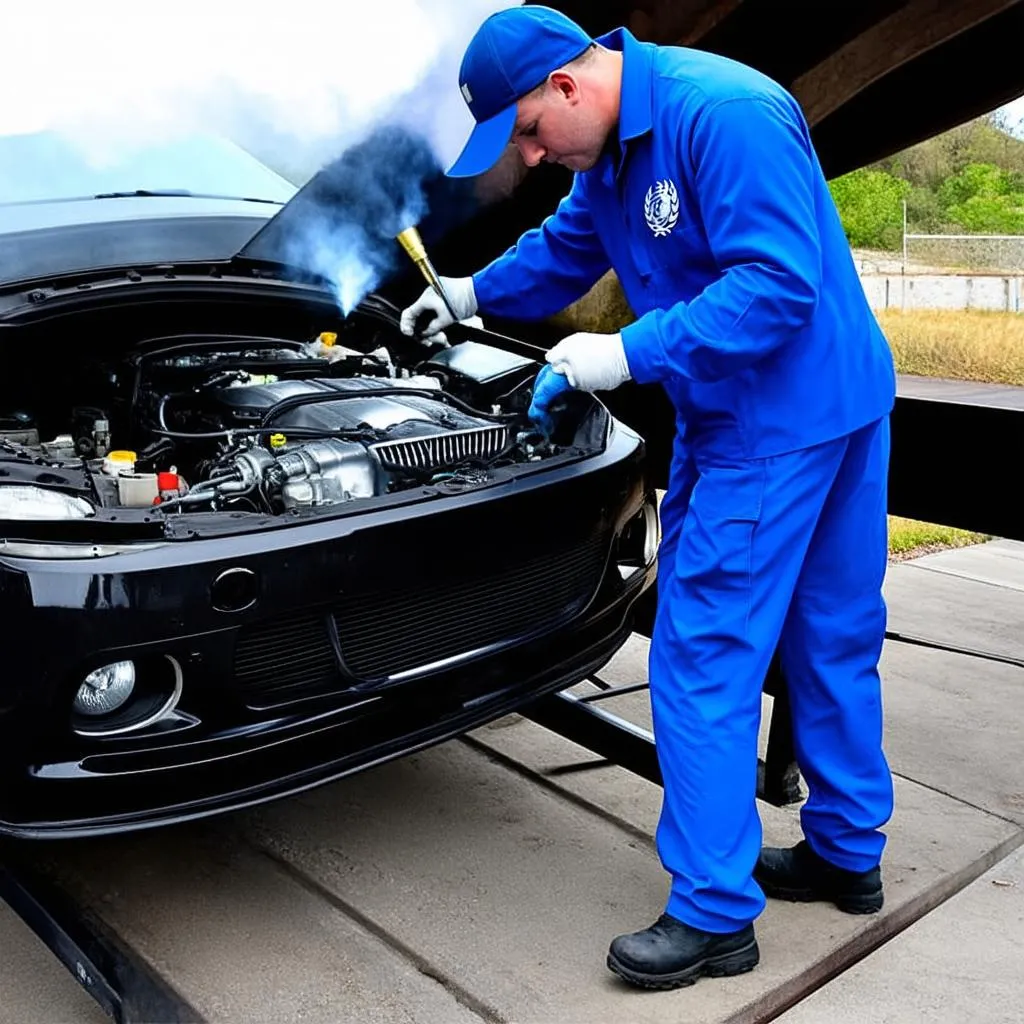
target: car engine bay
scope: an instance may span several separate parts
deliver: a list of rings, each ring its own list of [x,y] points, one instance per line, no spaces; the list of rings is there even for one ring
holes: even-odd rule
[[[486,482],[497,469],[546,461],[569,450],[582,454],[578,429],[559,439],[541,434],[526,414],[539,364],[534,360],[476,340],[429,347],[388,330],[368,329],[347,321],[337,330],[304,337],[218,333],[175,333],[142,339],[82,370],[69,405],[41,410],[32,406],[33,387],[8,390],[0,407],[0,520],[101,518],[106,510],[144,509],[157,519],[198,512],[255,513],[266,517],[329,508],[424,487],[469,488]],[[587,396],[572,395],[589,409],[601,408]]]

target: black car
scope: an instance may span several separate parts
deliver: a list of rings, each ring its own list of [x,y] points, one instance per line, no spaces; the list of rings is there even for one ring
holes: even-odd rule
[[[655,577],[659,522],[640,437],[588,394],[567,395],[552,436],[541,434],[526,416],[540,352],[514,338],[461,324],[448,333],[450,345],[429,347],[398,332],[399,306],[372,292],[345,316],[332,283],[302,274],[258,245],[302,192],[235,147],[219,142],[184,144],[112,167],[91,168],[55,137],[0,139],[0,336],[5,368],[0,399],[0,598],[5,652],[0,694],[0,833],[32,838],[78,836],[148,827],[232,809],[303,790],[464,732],[578,681],[607,660],[631,632],[633,606]]]

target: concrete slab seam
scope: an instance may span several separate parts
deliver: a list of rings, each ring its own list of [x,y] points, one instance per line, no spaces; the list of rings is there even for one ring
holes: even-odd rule
[[[488,1024],[508,1024],[505,1018],[496,1008],[467,990],[419,952],[295,865],[266,847],[247,840],[248,846],[271,863],[276,869],[315,897],[325,902],[404,959],[420,974],[439,985],[459,1004]]]
[[[910,560],[899,564],[915,570],[939,574],[998,589],[1024,593],[1024,587],[1012,583],[1000,582],[960,571],[956,571],[932,565],[923,565]]]
[[[975,659],[1006,665],[1020,669],[1024,669],[1024,662],[1020,658],[979,650],[951,645],[940,641],[898,632],[887,632],[886,637],[886,644],[896,644],[936,651],[950,655]]]
[[[590,771],[616,767],[616,762],[605,758],[586,761],[572,762],[552,767],[541,773],[543,777],[549,779],[584,773]]]
[[[891,912],[872,922],[822,960],[723,1020],[722,1024],[767,1024],[852,967],[961,891],[1024,845],[1024,831],[1018,831],[970,864]]]
[[[1020,828],[1021,822],[991,809],[977,805],[957,795],[923,781],[898,772],[892,772],[893,777],[901,779],[914,785],[937,794],[987,816],[1003,822],[1017,829]]]
[[[544,775],[518,762],[507,755],[492,749],[471,736],[461,736],[460,742],[482,755],[490,761],[528,780],[564,801],[597,817],[620,829],[641,842],[650,849],[656,851],[656,844],[649,832],[634,825],[626,820],[580,796],[565,789]],[[610,763],[608,767],[617,767]]]

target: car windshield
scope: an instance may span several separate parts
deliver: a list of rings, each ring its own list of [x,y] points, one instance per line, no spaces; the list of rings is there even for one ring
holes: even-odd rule
[[[92,154],[55,132],[40,132],[31,134],[0,136],[0,205],[83,199],[119,195],[188,195],[260,200],[277,203],[286,203],[297,191],[296,187],[229,140],[199,136],[110,154],[101,151]]]

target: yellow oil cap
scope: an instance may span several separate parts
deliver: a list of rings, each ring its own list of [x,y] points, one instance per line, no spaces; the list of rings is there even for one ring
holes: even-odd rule
[[[318,340],[326,347],[332,347],[336,342],[338,336],[336,332],[325,332],[320,333]]]
[[[279,448],[283,446],[287,443],[287,439],[285,435],[280,433],[277,433],[270,436],[269,440],[272,448]]]
[[[133,451],[123,450],[112,450],[103,457],[102,472],[107,475],[116,476],[123,472],[130,472],[134,470],[137,453]]]

